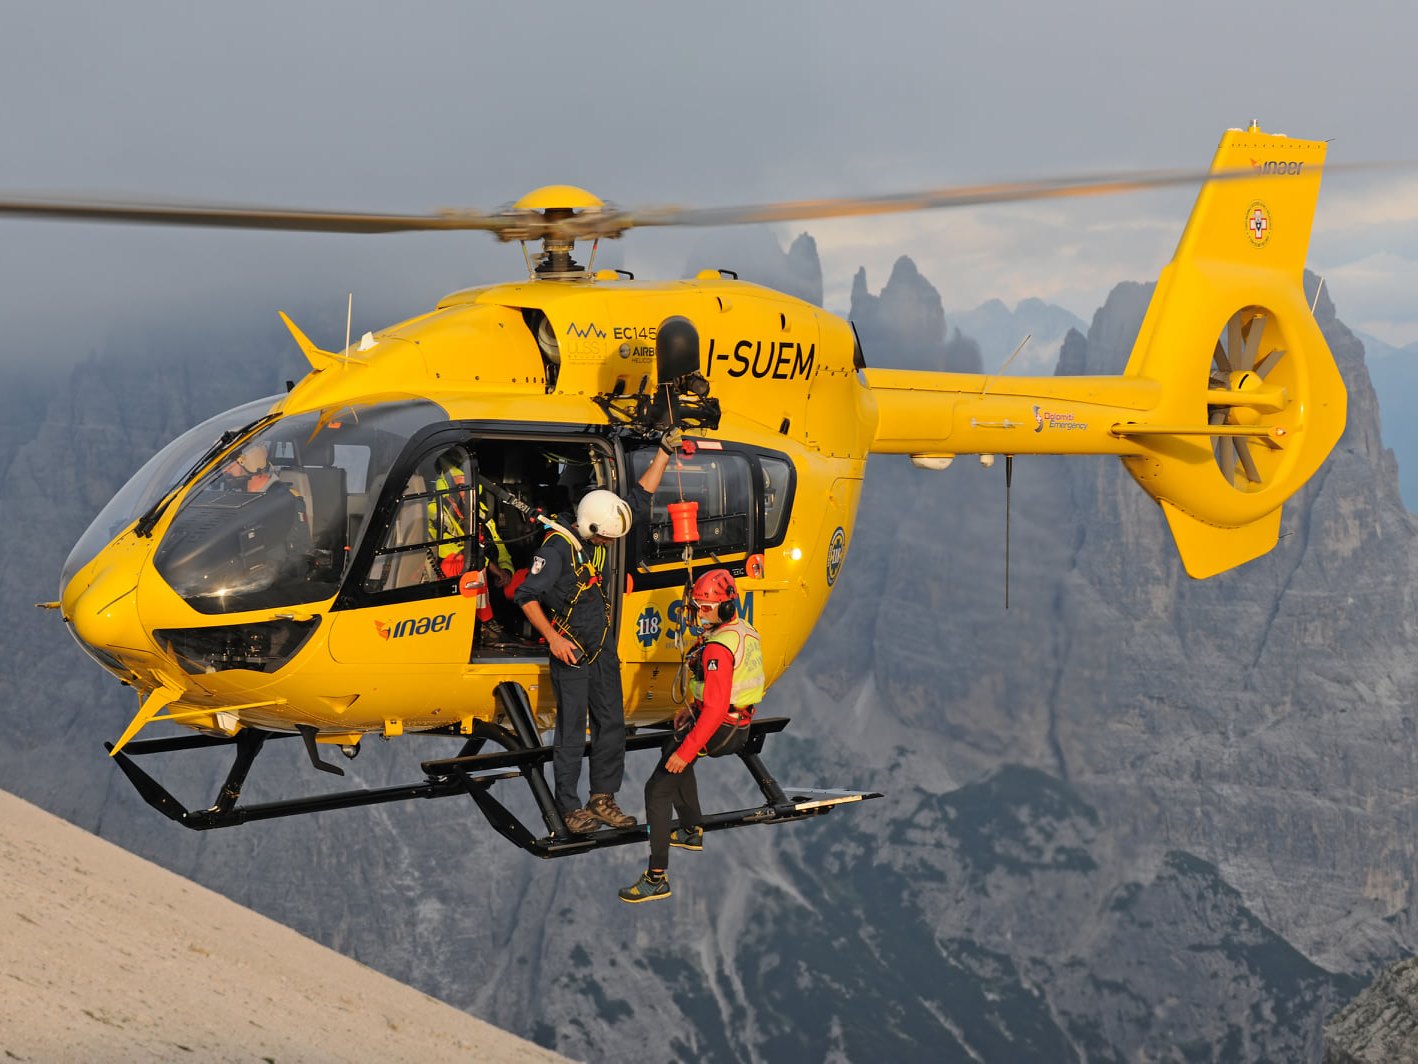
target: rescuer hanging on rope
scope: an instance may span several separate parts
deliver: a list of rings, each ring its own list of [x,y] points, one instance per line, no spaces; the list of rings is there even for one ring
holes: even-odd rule
[[[694,765],[698,756],[718,757],[740,752],[748,736],[754,708],[764,695],[765,676],[761,643],[758,632],[738,614],[736,582],[727,570],[717,568],[702,575],[692,589],[692,599],[704,636],[688,656],[690,704],[676,715],[674,732],[663,748],[661,760],[645,786],[645,802],[650,834],[649,867],[634,884],[619,891],[621,901],[638,903],[672,896],[667,874],[669,847],[702,851],[704,835]],[[671,830],[671,810],[679,815],[679,826]]]

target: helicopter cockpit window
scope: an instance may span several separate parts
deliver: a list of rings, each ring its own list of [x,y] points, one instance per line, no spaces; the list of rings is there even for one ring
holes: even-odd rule
[[[104,507],[72,549],[61,575],[61,588],[67,586],[74,574],[90,561],[121,532],[169,491],[177,486],[181,478],[226,433],[243,429],[259,419],[280,402],[281,396],[269,396],[222,413],[194,427],[164,447],[137,471]]]
[[[383,482],[387,470],[416,431],[447,416],[435,403],[411,400],[363,407],[318,411],[274,420],[246,440],[189,492],[154,557],[158,573],[193,607],[205,613],[225,613],[321,601],[335,595]]]
[[[697,511],[699,538],[695,545],[696,552],[729,555],[750,551],[755,539],[752,465],[748,456],[738,452],[701,448],[693,455],[672,460],[653,499],[649,524],[635,535],[639,564],[652,565],[681,559],[684,544],[675,543],[668,505],[676,501],[698,502]],[[654,447],[631,452],[632,480],[642,476],[656,452]]]

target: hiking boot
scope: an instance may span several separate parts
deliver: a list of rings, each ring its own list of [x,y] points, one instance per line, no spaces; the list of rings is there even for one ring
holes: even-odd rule
[[[570,833],[580,835],[589,834],[597,831],[601,823],[591,809],[582,807],[563,814],[563,821]]]
[[[640,878],[632,885],[619,890],[618,895],[623,902],[638,903],[672,897],[672,893],[666,873],[661,873],[655,878],[648,871],[641,874]]]
[[[669,846],[694,851],[701,851],[703,847],[704,832],[702,827],[696,827],[691,829],[677,828],[673,829],[670,835]]]
[[[591,815],[606,825],[613,828],[627,828],[635,826],[637,822],[635,818],[623,812],[617,804],[612,794],[593,794],[590,799],[586,808]]]

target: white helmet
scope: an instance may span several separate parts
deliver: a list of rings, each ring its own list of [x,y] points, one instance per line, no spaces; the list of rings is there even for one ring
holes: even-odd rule
[[[585,536],[597,535],[616,540],[627,533],[632,523],[632,512],[628,504],[612,491],[597,488],[584,496],[578,504],[576,516],[578,529]]]

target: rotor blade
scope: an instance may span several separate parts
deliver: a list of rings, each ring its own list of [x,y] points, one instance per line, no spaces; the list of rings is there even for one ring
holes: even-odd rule
[[[1244,354],[1244,349],[1241,325],[1240,313],[1238,312],[1228,320],[1226,330],[1227,339],[1226,344],[1229,357],[1234,360],[1234,369],[1244,369],[1242,362]]]
[[[272,208],[109,200],[18,198],[0,198],[0,215],[60,220],[196,227],[209,227],[366,234],[434,230],[485,230],[497,233],[521,220],[514,215],[486,214],[473,211],[451,211],[430,215],[375,214]]]
[[[1271,369],[1286,354],[1286,350],[1282,348],[1276,348],[1268,352],[1257,362],[1254,368],[1257,373],[1263,373],[1268,364]]]
[[[1226,178],[1203,171],[1161,171],[1090,177],[1069,177],[1033,182],[955,187],[874,197],[817,200],[715,208],[652,208],[625,212],[612,207],[586,211],[571,217],[548,219],[535,211],[484,212],[451,209],[428,215],[383,214],[114,199],[92,200],[17,196],[0,198],[0,214],[43,219],[134,224],[367,234],[435,230],[485,230],[510,239],[617,237],[630,227],[711,226],[883,214],[1060,197],[1092,196]]]
[[[1151,189],[1229,180],[1272,180],[1271,175],[1259,175],[1251,166],[1226,170],[1151,170],[1078,175],[1033,181],[950,187],[885,195],[783,202],[758,205],[701,209],[672,207],[625,211],[616,219],[622,230],[634,226],[710,226],[878,215],[1011,202],[1108,195]],[[1414,168],[1418,161],[1328,164],[1322,168],[1325,172],[1336,171]],[[582,216],[569,223],[570,230],[579,231]]]
[[[509,207],[491,211],[447,209],[424,215],[346,212],[153,201],[0,195],[0,215],[78,221],[343,233],[383,233],[440,230],[478,230],[492,232],[501,240],[582,239],[619,236],[633,227],[710,226],[879,215],[1010,202],[1107,195],[1149,189],[1232,180],[1285,180],[1260,174],[1248,167],[1229,170],[1160,170],[1105,173],[1020,182],[957,186],[876,196],[810,200],[712,208],[657,207],[625,210],[607,205],[571,213],[572,208],[550,212]],[[1330,164],[1322,169],[1336,171],[1414,168],[1418,161]]]
[[[1256,365],[1256,358],[1265,329],[1267,319],[1265,315],[1257,315],[1250,322],[1248,327],[1245,331],[1245,338],[1243,352],[1243,369],[1254,369]]]
[[[1229,484],[1234,486],[1235,474],[1235,449],[1229,446],[1227,438],[1223,438],[1220,442],[1219,462],[1222,474]]]
[[[1246,476],[1250,482],[1257,485],[1261,484],[1261,478],[1250,451],[1248,441],[1238,437],[1233,437],[1232,440]]]
[[[1188,170],[1139,171],[1070,176],[1034,181],[950,187],[876,196],[793,201],[746,206],[711,208],[664,208],[626,211],[628,223],[637,226],[711,226],[876,215],[1022,201],[1108,195],[1148,189],[1256,177],[1254,169],[1222,171]]]
[[[1218,338],[1213,355],[1214,361],[1222,373],[1229,375],[1233,370],[1223,345]]]

